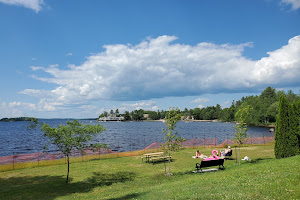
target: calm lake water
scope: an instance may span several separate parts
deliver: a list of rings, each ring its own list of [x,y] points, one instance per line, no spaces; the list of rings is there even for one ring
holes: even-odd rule
[[[102,125],[105,126],[106,130],[101,136],[95,138],[93,142],[99,142],[108,144],[111,149],[117,150],[120,152],[138,150],[142,149],[157,141],[162,143],[164,136],[162,129],[165,127],[163,122],[101,122]],[[25,128],[28,126],[28,122],[0,122],[0,157],[16,154],[26,154],[38,152],[43,152],[43,147],[47,142],[40,130],[29,131]],[[178,122],[176,130],[180,136],[187,138],[185,139],[198,138],[217,138],[219,144],[225,140],[234,137],[234,123],[208,122],[196,122],[186,123],[181,121]],[[261,137],[274,136],[274,133],[269,132],[269,128],[255,127],[249,127],[247,132],[249,137]],[[39,120],[54,126],[61,124],[66,124],[67,120],[57,119],[52,119],[50,120]],[[93,124],[91,125],[99,124],[99,122],[86,120],[82,120],[79,122],[86,124]],[[50,144],[49,148],[50,148],[49,152],[56,152],[56,147]]]

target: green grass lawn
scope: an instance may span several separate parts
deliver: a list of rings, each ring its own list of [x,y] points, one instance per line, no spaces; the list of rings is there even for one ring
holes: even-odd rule
[[[175,175],[171,177],[165,176],[164,163],[158,163],[153,165],[141,162],[141,156],[126,157],[96,160],[81,162],[71,163],[70,170],[70,174],[71,180],[69,184],[65,183],[66,179],[67,165],[48,166],[14,170],[0,173],[0,199],[100,199],[219,199],[300,199],[300,155],[284,159],[274,159],[274,145],[259,146],[245,147],[241,148],[241,157],[248,156],[253,160],[250,162],[241,161],[241,165],[236,165],[236,160],[226,160],[224,165],[226,169],[214,172],[204,173],[192,173],[195,169],[195,163],[201,160],[191,159],[197,149],[184,149],[171,155],[174,159],[171,165],[171,172]],[[209,156],[213,148],[200,148],[200,151]],[[233,155],[235,158],[235,151]]]

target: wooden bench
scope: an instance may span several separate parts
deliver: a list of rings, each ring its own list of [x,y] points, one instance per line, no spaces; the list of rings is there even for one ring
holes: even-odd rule
[[[199,169],[201,173],[202,171],[203,173],[202,168],[207,167],[215,166],[219,166],[219,169],[222,169],[224,170],[225,168],[223,164],[224,164],[224,159],[217,159],[219,160],[215,160],[201,161],[201,165],[200,163],[196,163],[196,170],[199,171]],[[221,167],[222,165],[222,168]]]
[[[170,158],[171,160],[171,156],[162,156],[160,157],[155,157],[151,158],[152,164],[154,164],[154,161],[158,161],[161,160],[165,161],[169,159]]]

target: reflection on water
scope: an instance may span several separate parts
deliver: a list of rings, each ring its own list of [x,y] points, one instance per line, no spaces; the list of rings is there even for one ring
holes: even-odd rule
[[[139,150],[144,148],[157,141],[162,142],[164,137],[162,130],[165,127],[163,122],[100,122],[107,129],[102,134],[102,135],[95,138],[93,142],[99,142],[108,144],[111,149],[121,152],[128,151]],[[2,122],[0,125],[0,139],[1,143],[0,148],[0,156],[5,156],[14,154],[26,154],[43,151],[43,146],[47,143],[46,138],[43,138],[40,130],[27,131],[26,127],[28,126],[28,122]],[[185,139],[198,138],[217,138],[218,143],[221,143],[225,140],[234,137],[234,123],[206,122],[198,122],[186,123],[181,121],[178,122],[176,130],[180,136],[187,138]],[[256,127],[248,127],[248,137],[261,137],[274,136],[274,133],[270,133],[268,128]],[[65,124],[67,120],[55,119],[50,120],[40,120],[53,126],[60,124]],[[79,122],[86,124],[99,124],[98,122],[94,121],[83,120]],[[50,145],[50,152],[56,151],[56,146]]]

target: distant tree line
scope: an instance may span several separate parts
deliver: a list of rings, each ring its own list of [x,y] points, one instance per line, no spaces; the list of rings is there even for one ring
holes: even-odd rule
[[[299,94],[294,94],[292,90],[287,91],[289,92],[280,91],[276,91],[274,88],[268,87],[258,96],[250,96],[244,97],[240,100],[232,103],[232,105],[228,108],[223,109],[221,113],[220,119],[224,121],[236,121],[235,115],[240,109],[244,109],[245,107],[250,106],[251,110],[248,118],[243,121],[250,125],[259,125],[264,124],[275,123],[278,112],[279,102],[281,96],[284,96],[290,103],[295,102],[300,100]]]
[[[35,121],[38,119],[31,117],[18,117],[16,118],[2,118],[0,121],[3,122],[9,122],[24,121]]]
[[[181,110],[178,111],[182,119],[191,120],[216,120],[216,119],[227,122],[237,121],[236,114],[239,110],[244,108],[250,106],[251,110],[249,116],[245,121],[248,125],[259,125],[272,123],[273,124],[275,123],[278,112],[279,100],[282,95],[290,102],[299,101],[300,99],[299,94],[295,94],[291,89],[287,92],[281,91],[276,91],[274,88],[268,87],[258,96],[252,96],[242,97],[241,100],[233,101],[231,107],[222,109],[218,103],[216,106],[210,106],[203,108],[185,109],[181,111]],[[132,111],[130,112],[125,110],[124,114],[120,114],[118,110],[115,111],[111,110],[109,115],[108,111],[103,113],[98,117],[106,117],[110,115],[117,116],[123,116],[126,121],[131,121],[154,120],[165,119],[168,112],[163,110],[153,111],[148,111],[141,109]]]

